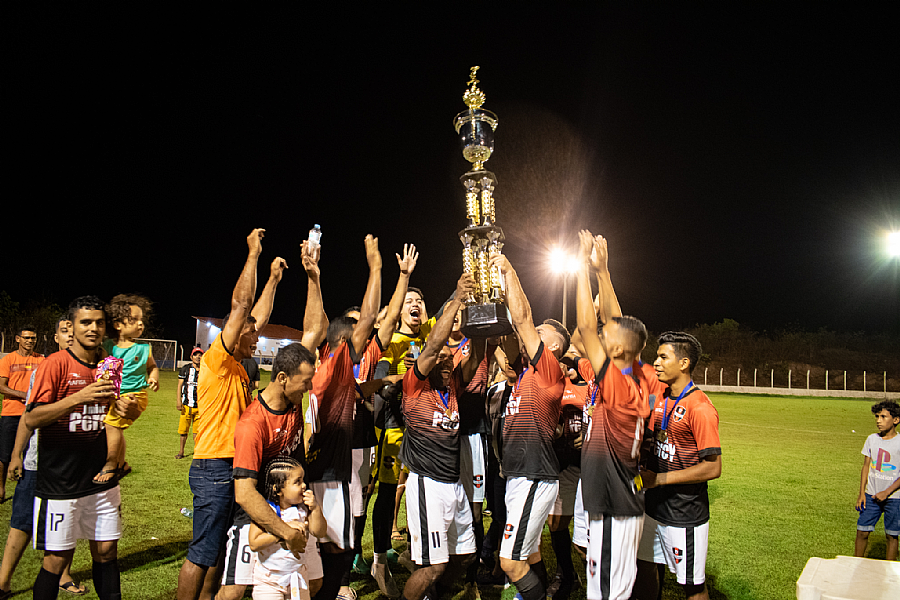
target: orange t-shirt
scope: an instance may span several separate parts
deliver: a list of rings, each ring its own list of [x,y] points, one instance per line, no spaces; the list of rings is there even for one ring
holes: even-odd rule
[[[32,374],[37,367],[44,359],[43,355],[37,353],[24,357],[14,351],[0,359],[0,377],[8,378],[7,386],[18,391],[27,392]],[[10,396],[4,395],[2,410],[2,416],[20,416],[24,411],[25,405],[24,400]]]
[[[203,356],[200,368],[198,388],[198,415],[195,426],[196,438],[194,459],[234,458],[235,453],[234,440],[236,424],[251,400],[251,395],[248,376],[244,368],[225,347],[220,333]]]

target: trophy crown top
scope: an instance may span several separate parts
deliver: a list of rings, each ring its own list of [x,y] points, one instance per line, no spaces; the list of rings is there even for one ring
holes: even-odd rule
[[[486,99],[485,94],[476,85],[480,82],[476,77],[476,71],[481,68],[478,66],[473,66],[470,70],[470,79],[466,84],[470,86],[465,92],[463,96],[464,103],[471,109],[477,109],[482,106]]]

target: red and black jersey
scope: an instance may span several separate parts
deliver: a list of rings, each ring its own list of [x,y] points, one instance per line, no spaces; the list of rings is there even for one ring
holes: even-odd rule
[[[352,445],[356,404],[359,396],[354,366],[358,364],[374,364],[379,359],[381,351],[377,343],[367,345],[362,357],[356,357],[350,342],[344,342],[321,363],[312,380],[312,390],[309,396],[313,431],[307,456],[309,481],[350,481],[352,466]]]
[[[580,359],[577,369],[590,384],[584,410],[585,434],[582,449],[582,470],[592,476],[582,479],[582,491],[585,510],[592,513],[621,517],[638,516],[644,514],[644,495],[639,479],[639,454],[645,426],[645,419],[649,417],[651,410],[649,402],[650,385],[636,360],[631,368],[621,371],[608,357],[599,373],[594,373],[589,361]]]
[[[486,398],[490,360],[492,350],[486,353],[471,380],[466,386],[459,400],[460,426],[459,431],[460,435],[485,434],[490,433],[490,427],[487,415],[486,404]],[[454,355],[454,366],[456,367],[468,360],[473,349],[471,340],[465,339],[456,349]],[[485,340],[477,340],[476,343],[484,344]],[[489,350],[495,347],[491,346]]]
[[[566,378],[564,391],[561,403],[561,412],[558,429],[561,429],[560,435],[554,442],[554,448],[562,471],[570,466],[581,467],[581,449],[576,447],[576,442],[582,433],[583,423],[584,405],[588,390],[588,384],[584,382],[576,383]]]
[[[667,390],[662,399],[657,400],[651,419],[651,429],[655,432],[661,429],[664,414],[669,414],[666,432],[666,440],[652,439],[653,449],[648,462],[648,470],[659,473],[682,470],[696,465],[707,456],[722,455],[718,431],[718,413],[708,397],[694,385],[677,404]],[[693,484],[668,485],[652,488],[647,491],[646,513],[662,524],[681,527],[689,527],[701,525],[709,520],[709,503],[707,482]]]
[[[553,442],[561,410],[561,401],[565,386],[565,379],[558,360],[541,342],[529,366],[525,369],[521,361],[517,359],[515,369],[520,375],[507,403],[503,430],[502,469],[506,478],[523,477],[531,479],[558,480],[559,463],[553,448]]]
[[[303,440],[303,418],[301,407],[291,404],[285,411],[274,411],[266,404],[262,395],[258,395],[257,400],[251,403],[242,415],[235,428],[235,454],[233,464],[234,479],[246,478],[257,479],[257,489],[265,498],[265,472],[269,462],[279,456],[288,456],[297,460],[302,464],[306,464]]]
[[[464,387],[459,367],[453,369],[448,388],[444,390],[434,389],[427,375],[420,373],[417,362],[404,374],[402,409],[406,425],[400,456],[402,462],[413,472],[442,482],[455,483],[460,479],[459,458],[460,449],[458,397]]]
[[[373,411],[366,404],[367,400],[371,404],[371,398],[363,398],[360,395],[357,399],[354,421],[352,448],[369,448],[377,445],[377,438],[375,434],[375,425]],[[356,377],[359,382],[365,382],[374,379],[376,366],[380,357],[382,350],[376,329],[375,334],[370,340],[358,366]]]
[[[110,489],[117,485],[115,477],[103,484],[92,483],[92,479],[103,469],[107,455],[107,445],[104,420],[110,404],[108,400],[104,402],[92,402],[79,405],[71,412],[61,417],[55,422],[42,428],[38,437],[38,452],[39,458],[37,474],[36,496],[46,499],[76,499]],[[95,381],[96,364],[85,363],[75,357],[69,349],[52,354],[44,360],[37,370],[27,410],[57,402],[78,392]]]

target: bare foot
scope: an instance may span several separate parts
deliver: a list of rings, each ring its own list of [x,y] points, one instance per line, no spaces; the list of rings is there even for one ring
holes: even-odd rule
[[[184,454],[182,453],[177,453],[174,458],[177,459],[182,459],[184,458]]]

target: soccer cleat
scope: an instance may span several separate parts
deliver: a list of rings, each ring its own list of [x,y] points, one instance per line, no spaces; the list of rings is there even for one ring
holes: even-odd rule
[[[355,555],[351,572],[355,574],[362,575],[369,575],[371,570],[371,564],[367,562],[364,558],[361,553]]]
[[[376,564],[372,563],[370,575],[375,579],[381,592],[389,598],[399,598],[401,594],[387,565],[385,564]]]

